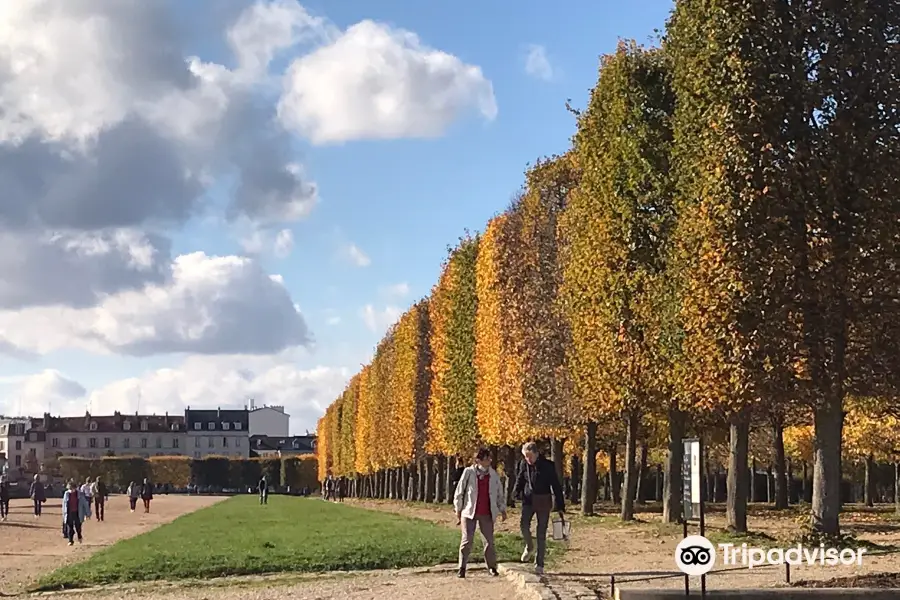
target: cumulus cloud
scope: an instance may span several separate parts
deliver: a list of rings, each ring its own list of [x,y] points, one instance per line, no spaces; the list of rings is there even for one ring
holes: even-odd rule
[[[400,282],[400,283],[384,286],[381,289],[382,294],[388,297],[395,298],[401,298],[405,297],[411,292],[408,283],[404,282]]]
[[[340,253],[345,260],[358,267],[366,267],[371,264],[371,260],[359,247],[352,243],[343,246]]]
[[[179,414],[188,406],[203,407],[241,408],[252,398],[258,403],[284,405],[291,416],[291,426],[294,434],[315,429],[316,422],[326,407],[343,389],[351,374],[348,369],[321,366],[305,369],[299,368],[290,354],[266,357],[248,356],[189,357],[175,367],[152,370],[138,377],[116,380],[89,392],[79,383],[53,371],[45,371],[34,376],[18,378],[13,382],[0,380],[0,389],[9,390],[8,398],[16,397],[15,403],[0,404],[2,412],[41,415],[50,405],[55,414],[80,415],[87,409],[96,414],[110,414],[114,411],[154,414]]]
[[[489,120],[496,118],[497,108],[492,86],[479,67],[465,63],[454,55],[428,47],[413,33],[367,20],[354,25],[314,51],[293,61],[284,79],[284,92],[277,111],[283,123],[320,145],[358,139],[428,138],[442,135],[451,123],[468,111],[476,111]]]
[[[62,307],[36,307],[0,313],[0,338],[5,344],[23,351],[43,354],[63,348],[78,348],[99,352],[111,352],[139,356],[161,353],[186,352],[208,354],[264,354],[278,352],[289,347],[310,344],[311,337],[302,314],[292,301],[280,277],[267,275],[255,260],[236,256],[217,257],[198,252],[177,257],[174,262],[171,281],[164,285],[150,286],[139,292],[128,291],[107,297],[96,307],[81,309]]]
[[[547,55],[546,48],[540,45],[529,45],[525,59],[525,69],[527,74],[535,78],[550,82],[554,75],[554,71]]]
[[[369,330],[375,333],[381,333],[398,320],[402,313],[401,309],[392,305],[387,306],[382,309],[377,309],[371,304],[367,304],[360,310],[360,315],[364,323]]]

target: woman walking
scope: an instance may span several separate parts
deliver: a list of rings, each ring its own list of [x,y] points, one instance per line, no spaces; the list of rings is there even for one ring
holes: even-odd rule
[[[153,498],[153,486],[146,477],[140,487],[140,496],[143,502],[145,514],[150,512],[150,503]]]
[[[30,488],[29,495],[33,501],[34,516],[35,520],[41,516],[43,503],[46,502],[46,492],[42,482],[41,482],[39,474],[35,474]]]
[[[74,538],[77,533],[79,545],[83,541],[82,534],[82,524],[88,512],[87,500],[85,496],[81,494],[74,480],[70,480],[63,498],[62,517],[63,515],[63,529],[64,533],[68,539],[68,546],[74,545]]]
[[[83,485],[81,485],[80,490],[81,494],[85,497],[87,504],[87,512],[86,516],[89,520],[92,516],[93,487],[92,482],[90,477],[87,477]]]
[[[7,521],[9,512],[10,493],[9,482],[6,475],[0,476],[0,520]]]
[[[134,513],[136,509],[137,501],[140,496],[140,487],[136,483],[132,481],[128,486],[127,493],[129,497],[130,507],[130,512]]]
[[[505,493],[498,473],[492,467],[489,449],[482,448],[475,454],[474,465],[464,469],[455,490],[454,505],[457,516],[457,523],[461,528],[461,542],[459,552],[458,577],[464,578],[474,539],[476,524],[481,533],[484,541],[484,558],[491,576],[498,576],[498,568],[494,539],[494,524],[498,515],[504,522],[507,518]]]

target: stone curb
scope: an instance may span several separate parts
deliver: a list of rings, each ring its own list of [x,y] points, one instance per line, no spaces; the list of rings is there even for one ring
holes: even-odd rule
[[[524,570],[500,564],[498,570],[506,579],[518,587],[518,595],[527,600],[559,600],[557,596],[542,580],[542,578],[535,574],[526,572]]]

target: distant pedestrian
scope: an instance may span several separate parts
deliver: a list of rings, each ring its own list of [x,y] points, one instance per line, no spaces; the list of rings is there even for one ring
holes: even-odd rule
[[[564,500],[561,486],[554,463],[538,453],[537,446],[533,441],[522,446],[524,460],[519,470],[514,491],[522,496],[522,508],[520,526],[525,546],[521,559],[522,563],[527,561],[533,549],[533,539],[531,533],[532,518],[537,517],[536,539],[535,574],[543,575],[546,549],[546,536],[551,514],[554,508],[561,516],[564,512]]]
[[[153,487],[147,478],[145,478],[140,488],[140,496],[143,502],[145,514],[150,512],[150,504],[153,497]]]
[[[259,481],[258,486],[259,501],[261,505],[267,504],[268,494],[268,487],[267,476],[263,475]]]
[[[66,491],[63,496],[62,509],[64,535],[68,538],[68,545],[72,547],[76,533],[79,543],[83,543],[82,532],[82,524],[87,515],[88,508],[86,498],[79,490],[74,480],[70,480]]]
[[[33,482],[31,484],[29,494],[33,502],[34,517],[36,519],[41,516],[43,503],[46,502],[46,493],[42,482],[41,482],[39,474],[35,474]]]
[[[8,477],[5,475],[0,476],[0,521],[7,521],[9,512],[10,492]]]
[[[86,517],[90,519],[92,515],[92,510],[91,512],[93,497],[93,483],[90,477],[87,477],[85,481],[81,486],[80,490],[82,494],[85,498],[87,503],[87,513]]]
[[[473,466],[464,469],[455,490],[454,501],[457,523],[461,528],[461,541],[459,550],[458,577],[462,578],[466,576],[467,565],[473,544],[476,526],[480,531],[484,541],[484,558],[491,576],[498,576],[498,565],[494,539],[494,524],[498,515],[504,522],[507,518],[505,493],[499,474],[492,468],[490,450],[483,448],[476,453]]]
[[[346,482],[345,478],[341,477],[337,483],[337,493],[339,503],[344,501],[346,486]]]
[[[136,509],[137,502],[140,496],[141,487],[132,481],[128,486],[127,493],[129,497],[130,507],[130,512],[134,513]]]
[[[100,476],[97,476],[95,481],[92,485],[92,492],[94,504],[94,511],[96,519],[99,522],[104,521],[105,515],[105,503],[108,497],[108,491],[104,482],[102,481]]]

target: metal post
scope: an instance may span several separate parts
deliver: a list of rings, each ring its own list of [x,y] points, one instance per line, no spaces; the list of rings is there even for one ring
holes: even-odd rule
[[[785,582],[790,585],[791,581],[790,564],[790,563],[786,561],[785,562]]]
[[[615,598],[615,575],[611,575],[610,578],[610,598]]]
[[[686,573],[684,576],[684,580],[685,598],[690,597],[690,588],[689,577]],[[683,531],[683,538],[686,538],[688,535],[688,524],[686,519],[682,519]]]
[[[699,522],[700,536],[705,537],[705,498],[707,485],[701,485],[699,499]],[[705,466],[705,455],[702,434],[698,436],[698,443],[700,471],[702,473],[706,471]],[[701,574],[701,598],[705,598],[706,594],[706,574]]]

